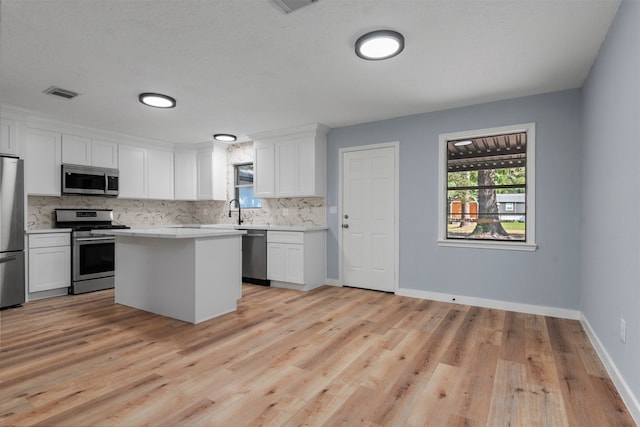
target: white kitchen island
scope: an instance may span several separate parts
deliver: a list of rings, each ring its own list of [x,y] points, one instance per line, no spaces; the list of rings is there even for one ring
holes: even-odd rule
[[[236,310],[238,300],[242,295],[242,246],[241,237],[246,231],[227,229],[168,228],[135,228],[124,230],[93,231],[93,234],[108,234],[116,236],[115,253],[115,303],[196,324]]]

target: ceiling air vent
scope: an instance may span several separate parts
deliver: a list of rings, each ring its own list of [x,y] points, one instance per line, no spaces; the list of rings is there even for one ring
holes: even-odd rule
[[[57,87],[53,86],[52,86],[42,92],[46,94],[58,96],[66,99],[70,99],[74,98],[79,95],[78,93]]]
[[[287,14],[298,9],[313,3],[317,2],[319,0],[270,0],[276,7],[284,13]]]

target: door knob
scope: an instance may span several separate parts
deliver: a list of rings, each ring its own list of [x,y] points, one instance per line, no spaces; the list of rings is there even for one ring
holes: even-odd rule
[[[342,228],[349,228],[349,225],[348,224],[344,224],[343,223]]]

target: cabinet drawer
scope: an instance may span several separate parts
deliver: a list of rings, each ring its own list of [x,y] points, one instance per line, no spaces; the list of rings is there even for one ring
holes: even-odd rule
[[[29,248],[41,248],[45,247],[66,246],[70,246],[70,233],[45,233],[43,234],[33,234],[29,235],[28,240],[29,244]]]
[[[304,232],[299,232],[277,231],[267,231],[267,243],[293,243],[304,244]]]

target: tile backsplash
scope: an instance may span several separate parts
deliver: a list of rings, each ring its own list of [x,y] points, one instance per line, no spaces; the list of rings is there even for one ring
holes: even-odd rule
[[[71,195],[62,197],[40,196],[28,196],[28,211],[27,228],[54,228],[54,208],[76,208],[113,209],[115,223],[133,226],[150,225],[181,224],[194,223],[194,202],[149,200],[134,200],[89,196],[76,196]]]
[[[237,223],[237,209],[232,209],[232,218],[228,216],[229,207],[226,201],[182,201],[136,200],[87,196],[28,196],[27,229],[44,228],[54,228],[54,212],[55,208],[106,208],[113,209],[115,223],[133,226],[149,226],[185,224]],[[244,224],[289,225],[293,226],[304,225],[320,226],[326,224],[325,198],[293,198],[289,199],[263,199],[262,208],[242,210]]]
[[[299,226],[319,226],[326,225],[326,207],[324,198],[292,198],[288,199],[262,199],[262,208],[242,209],[242,217],[245,225],[260,225]],[[237,208],[231,208],[231,217],[229,217],[229,203],[220,202],[199,201],[194,203],[194,223],[230,223],[237,224],[238,218]]]

